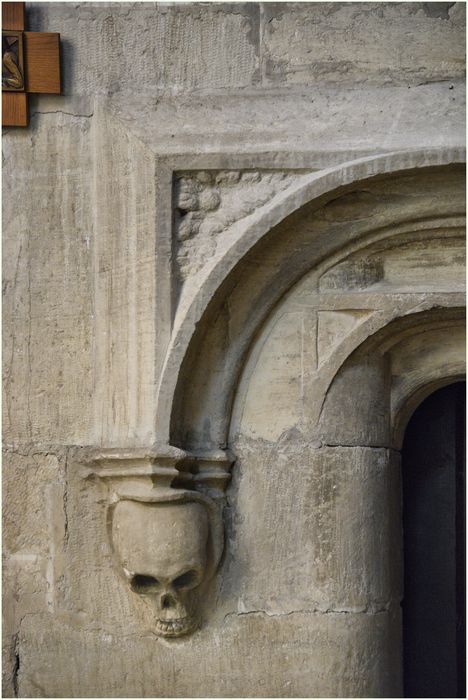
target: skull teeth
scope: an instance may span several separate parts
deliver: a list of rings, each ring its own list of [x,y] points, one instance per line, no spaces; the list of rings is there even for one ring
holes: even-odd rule
[[[156,624],[157,632],[163,636],[173,637],[180,636],[189,632],[195,627],[195,622],[192,618],[186,617],[173,620],[163,620],[157,619]]]

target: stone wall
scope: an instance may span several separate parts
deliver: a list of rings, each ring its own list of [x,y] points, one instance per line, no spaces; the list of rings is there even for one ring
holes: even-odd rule
[[[11,697],[392,696],[401,689],[398,451],[406,420],[427,389],[460,376],[464,359],[459,309],[463,304],[463,178],[465,5],[461,3],[89,3],[26,3],[28,28],[62,34],[63,96],[32,96],[29,129],[4,129],[3,213],[4,357],[4,696]],[[193,635],[170,640],[155,635],[152,615],[118,572],[109,536],[109,508],[125,483],[126,494],[147,494],[147,483],[184,478],[222,508],[225,531],[224,557],[200,604],[204,624]],[[432,351],[419,344],[423,331]],[[233,460],[231,484],[223,490]]]

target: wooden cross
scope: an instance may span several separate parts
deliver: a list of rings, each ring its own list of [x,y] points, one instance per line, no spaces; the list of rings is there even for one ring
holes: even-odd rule
[[[28,125],[28,93],[37,93],[60,94],[61,90],[60,79],[60,35],[56,33],[25,32],[25,2],[2,2],[2,126],[20,126],[24,127]]]

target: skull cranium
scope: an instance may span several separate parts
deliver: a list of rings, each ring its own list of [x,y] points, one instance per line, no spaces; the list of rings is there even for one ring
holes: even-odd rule
[[[195,611],[196,594],[206,575],[209,526],[207,513],[202,504],[194,502],[168,503],[145,503],[126,500],[118,503],[114,511],[112,527],[112,538],[124,572],[132,591],[142,596],[153,608],[155,619],[155,631],[162,636],[177,637],[193,631],[198,623]]]

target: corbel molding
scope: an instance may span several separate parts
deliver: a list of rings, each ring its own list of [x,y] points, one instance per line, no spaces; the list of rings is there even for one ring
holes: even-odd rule
[[[132,483],[138,482],[152,489],[163,488],[181,488],[206,493],[214,498],[219,498],[223,496],[231,476],[231,468],[235,460],[234,455],[228,450],[219,449],[203,451],[188,451],[170,445],[162,448],[144,448],[140,447],[130,448],[95,448],[87,452],[86,459],[82,461],[84,478],[95,478],[114,481],[114,489],[121,493],[125,488],[125,481]]]

